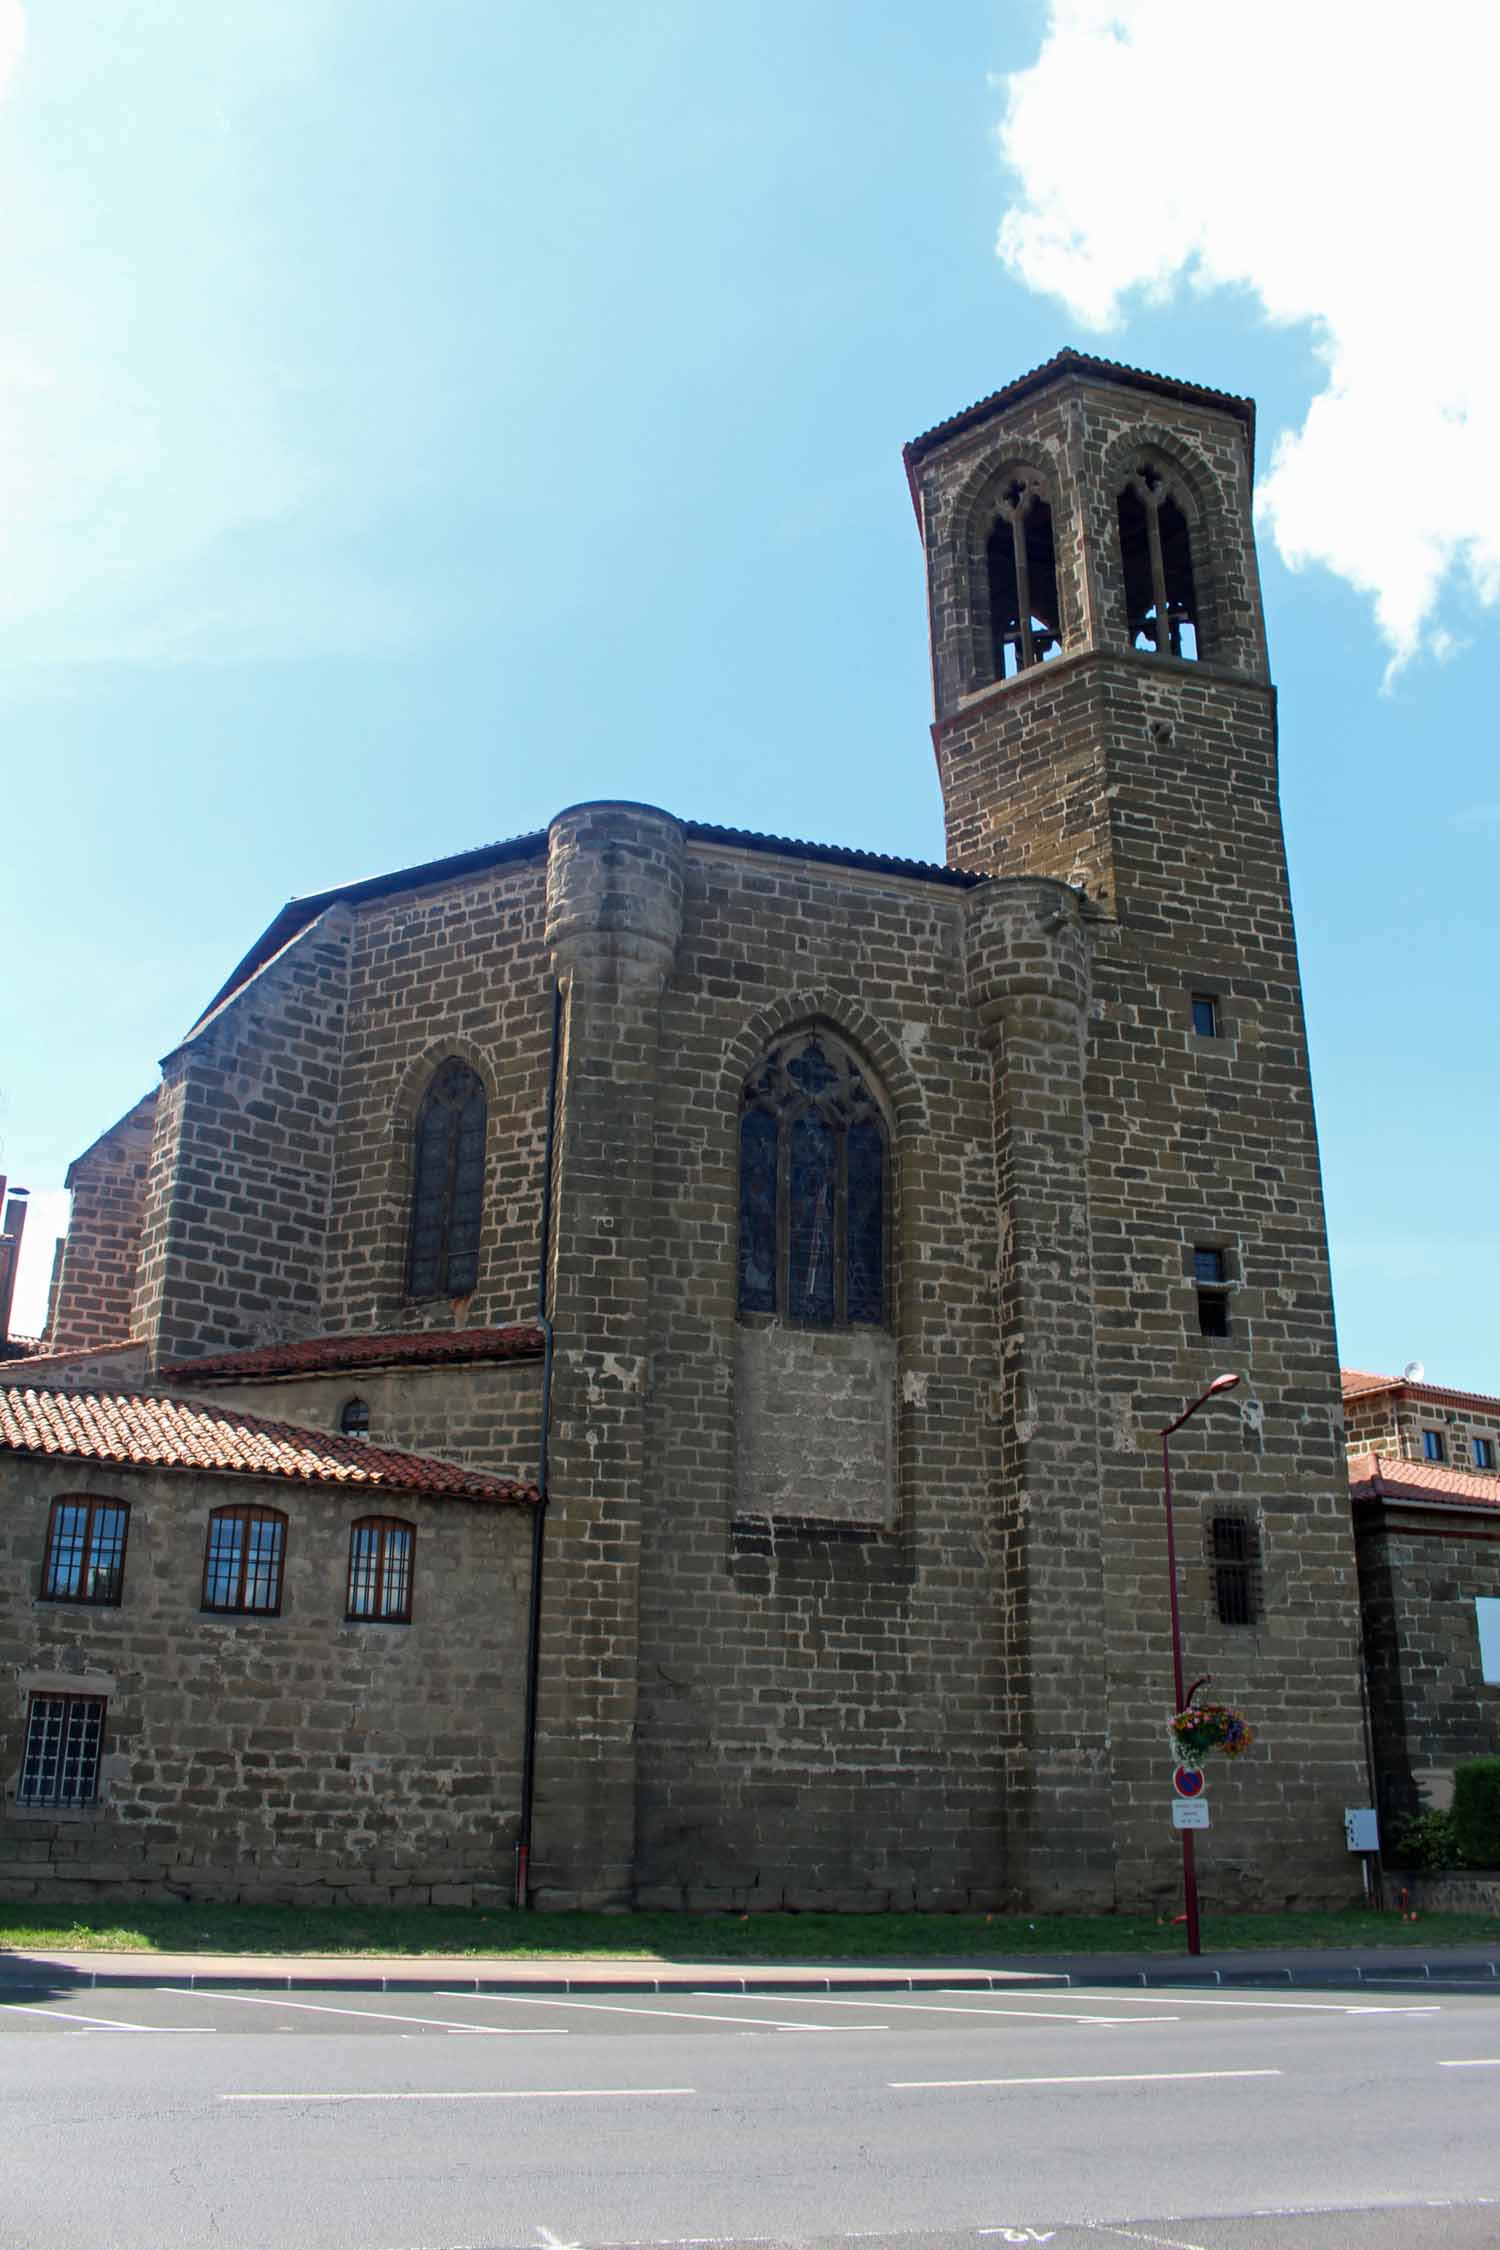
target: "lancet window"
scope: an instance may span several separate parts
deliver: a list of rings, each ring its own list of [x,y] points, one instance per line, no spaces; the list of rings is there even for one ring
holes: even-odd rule
[[[883,1111],[862,1067],[835,1036],[819,1028],[792,1035],[769,1051],[744,1085],[740,1125],[739,1309],[742,1314],[778,1314],[795,1322],[822,1325],[882,1325],[888,1317],[889,1135]]]
[[[443,1062],[426,1090],[416,1120],[407,1271],[407,1295],[413,1299],[468,1296],[476,1288],[483,1207],[487,1105],[484,1086],[474,1071],[456,1058]]]
[[[1199,657],[1200,611],[1194,574],[1188,518],[1163,463],[1148,455],[1143,456],[1118,495],[1118,514],[1129,638],[1132,648],[1188,659]]]
[[[1059,653],[1061,636],[1056,559],[1051,508],[1035,477],[1022,469],[1008,478],[999,497],[997,517],[986,544],[993,668],[997,681]]]

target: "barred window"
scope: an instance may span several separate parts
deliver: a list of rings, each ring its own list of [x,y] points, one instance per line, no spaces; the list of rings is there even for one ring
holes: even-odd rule
[[[1259,1551],[1256,1527],[1249,1517],[1238,1512],[1213,1515],[1209,1525],[1209,1540],[1217,1613],[1220,1624],[1243,1627],[1257,1622],[1259,1611]]]
[[[474,1071],[455,1058],[440,1066],[422,1099],[415,1130],[406,1294],[412,1299],[464,1297],[477,1287],[484,1186],[487,1104],[484,1086]]]
[[[209,1611],[275,1614],[280,1610],[287,1518],[280,1512],[248,1505],[218,1509],[210,1518],[204,1570],[203,1607]]]
[[[414,1526],[399,1519],[373,1517],[359,1520],[351,1528],[347,1612],[349,1620],[409,1622],[411,1618]]]
[[[18,1804],[42,1806],[76,1806],[92,1802],[96,1798],[105,1708],[104,1698],[37,1693],[31,1697],[23,1756],[17,1790]]]
[[[129,1507],[121,1502],[78,1495],[58,1499],[52,1506],[42,1578],[43,1600],[117,1606],[121,1598]]]
[[[739,1309],[743,1313],[781,1313],[793,1321],[824,1325],[883,1325],[886,1319],[888,1135],[884,1115],[859,1065],[835,1038],[822,1030],[794,1035],[768,1053],[743,1090],[740,1135]]]
[[[368,1438],[370,1429],[370,1411],[368,1402],[358,1396],[348,1400],[342,1408],[339,1425],[341,1433],[364,1440]]]

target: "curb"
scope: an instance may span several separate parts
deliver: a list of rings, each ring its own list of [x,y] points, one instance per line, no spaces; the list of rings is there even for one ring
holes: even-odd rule
[[[288,1973],[284,1974],[162,1973],[151,1969],[94,1971],[78,1967],[18,1968],[0,1958],[0,1990],[129,1988],[143,1985],[176,1990],[339,1990],[388,1994],[463,1993],[739,1996],[876,1991],[946,1993],[1128,1988],[1343,1987],[1481,1979],[1500,1981],[1500,1958],[1489,1956],[1386,1965],[1341,1963],[1326,1970],[1281,1967],[1184,1969],[1180,1966],[1089,1974],[1085,1970],[952,1974],[939,1981],[897,1972],[835,1977],[820,1974],[719,1977],[686,1983],[680,1979],[535,1977],[450,1973],[428,1977]]]

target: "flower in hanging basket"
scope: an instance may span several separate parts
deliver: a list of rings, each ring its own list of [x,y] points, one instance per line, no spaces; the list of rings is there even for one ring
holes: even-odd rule
[[[1182,1763],[1197,1766],[1207,1752],[1216,1751],[1228,1757],[1237,1757],[1249,1749],[1255,1740],[1254,1731],[1240,1712],[1224,1705],[1208,1704],[1188,1708],[1176,1714],[1171,1723],[1172,1741]]]

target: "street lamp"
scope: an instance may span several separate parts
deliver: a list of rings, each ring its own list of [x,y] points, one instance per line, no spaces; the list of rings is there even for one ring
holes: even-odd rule
[[[1184,1704],[1184,1678],[1176,1558],[1170,1452],[1170,1439],[1208,1400],[1237,1386],[1241,1379],[1238,1374],[1221,1374],[1172,1422],[1161,1430],[1164,1506],[1165,1510],[1174,1688],[1174,1711],[1180,1712]],[[1184,1898],[1189,1955],[1198,1956],[1201,1949],[1193,1832],[1185,1827],[1181,1832]]]

